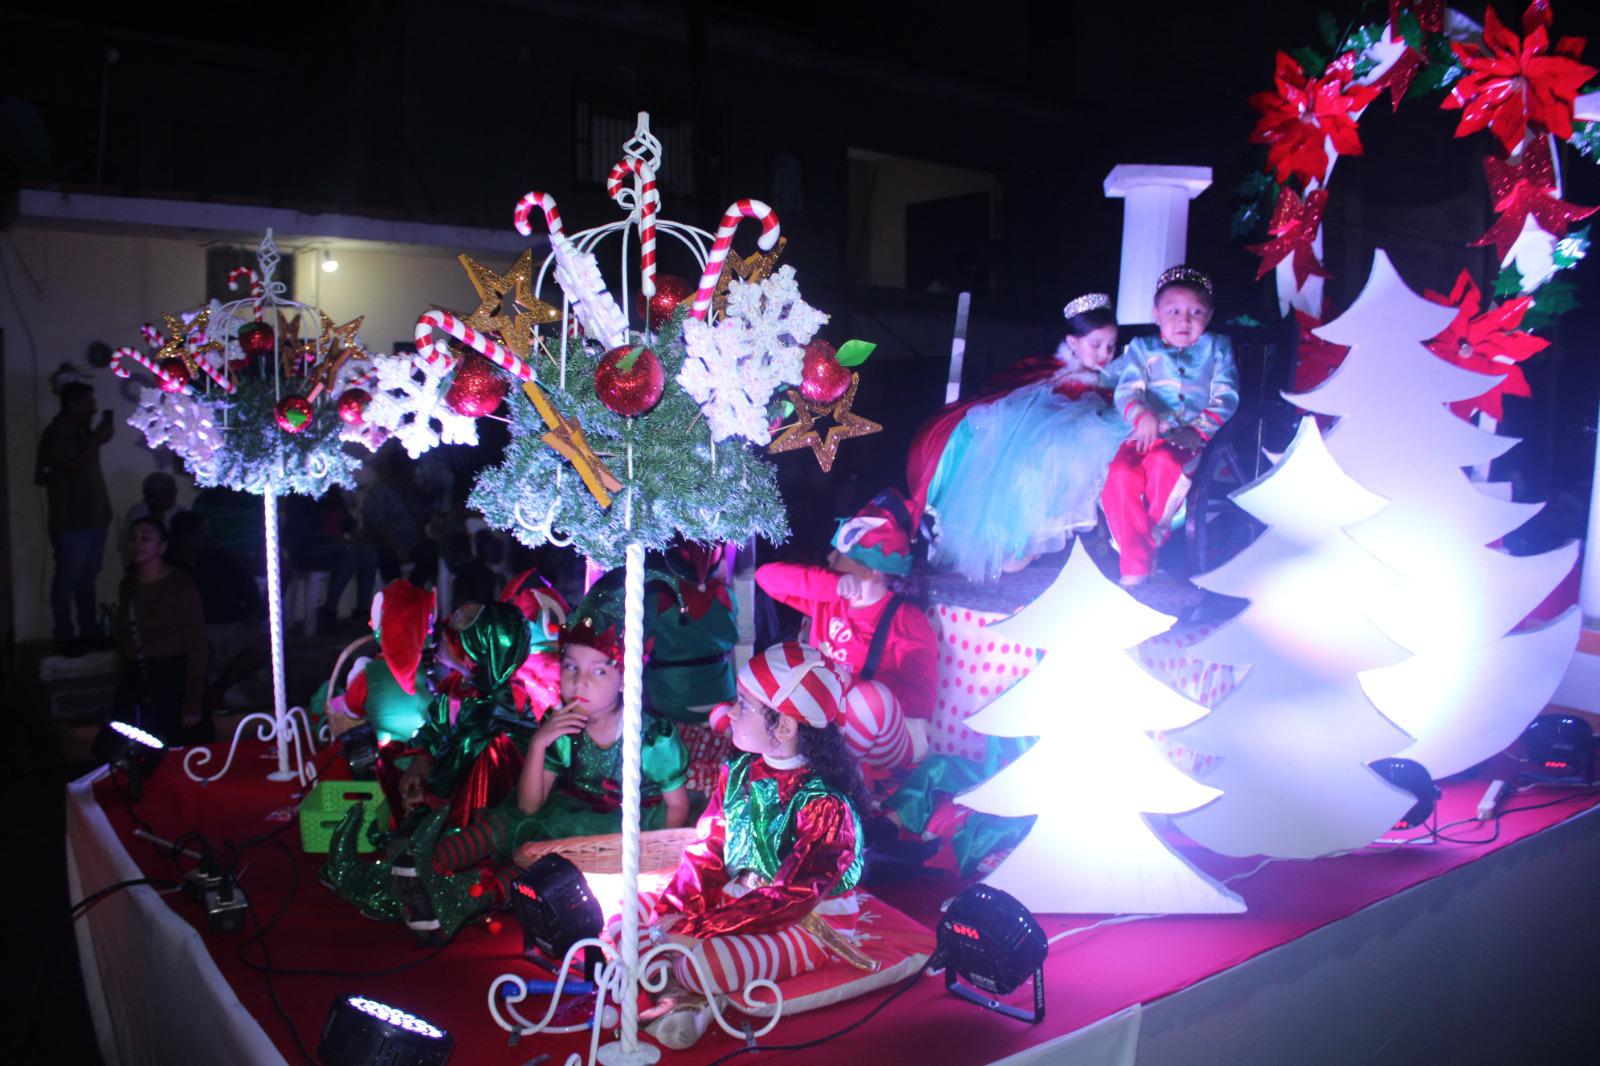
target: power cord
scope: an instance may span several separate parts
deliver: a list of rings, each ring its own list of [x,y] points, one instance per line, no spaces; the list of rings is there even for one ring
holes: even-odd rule
[[[92,893],[71,906],[68,916],[74,921],[90,908],[105,898],[118,892],[141,885],[147,885],[165,891],[174,891],[182,887],[176,882],[158,878],[142,877],[120,881]]]

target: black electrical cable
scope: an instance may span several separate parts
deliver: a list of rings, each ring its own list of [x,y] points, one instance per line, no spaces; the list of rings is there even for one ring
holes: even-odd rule
[[[268,968],[264,971],[267,992],[275,1012],[288,1028],[294,1044],[306,1062],[314,1066],[317,1061],[304,1043],[297,1026],[278,996],[274,981],[274,971],[271,965],[270,950],[264,938],[268,926],[263,925],[247,894],[245,900],[246,909],[257,931],[253,939],[260,941],[262,954]],[[299,864],[293,852],[272,832],[250,840],[249,847],[270,843],[277,845],[287,862],[290,870],[290,889],[272,920],[272,925],[280,920],[292,899],[299,877]],[[242,845],[234,850],[229,870],[236,867],[240,855],[248,848]],[[239,947],[239,957],[243,960],[244,944]]]
[[[711,1062],[708,1066],[719,1066],[747,1052],[772,1051],[797,1051],[815,1047],[850,1033],[870,1020],[902,994],[916,985],[918,979],[931,968],[935,957],[931,957],[899,987],[893,990],[868,1012],[856,1021],[834,1032],[812,1040],[792,1044],[768,1045],[750,1043]]]
[[[69,917],[75,919],[99,901],[117,892],[133,887],[145,885],[162,889],[174,889],[180,887],[177,882],[158,878],[142,877],[117,882],[94,892],[72,905],[69,911]]]

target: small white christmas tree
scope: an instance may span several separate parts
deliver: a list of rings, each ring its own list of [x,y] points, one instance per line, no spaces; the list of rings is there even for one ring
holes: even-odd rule
[[[1351,350],[1340,368],[1316,389],[1289,399],[1304,409],[1340,418],[1326,442],[1334,461],[1354,480],[1389,503],[1376,517],[1350,530],[1350,536],[1405,579],[1397,594],[1371,606],[1372,618],[1386,634],[1416,656],[1398,666],[1363,676],[1367,693],[1384,713],[1416,740],[1395,754],[1418,761],[1438,778],[1464,770],[1506,748],[1549,700],[1577,643],[1581,618],[1576,607],[1544,627],[1507,636],[1573,568],[1579,550],[1576,543],[1535,556],[1515,557],[1488,545],[1532,517],[1540,505],[1510,503],[1471,481],[1463,468],[1487,463],[1517,443],[1459,420],[1445,405],[1479,395],[1496,381],[1438,359],[1423,343],[1446,328],[1455,312],[1412,293],[1380,249],[1361,295],[1343,315],[1314,332]]]
[[[1046,652],[1040,665],[968,721],[971,728],[1000,737],[1038,736],[1036,744],[997,775],[958,798],[968,807],[999,816],[1039,815],[1027,837],[986,881],[1040,913],[1236,913],[1246,909],[1241,899],[1193,867],[1152,830],[1144,815],[1191,810],[1217,797],[1217,791],[1195,782],[1165,760],[1148,733],[1187,724],[1206,712],[1203,707],[1176,694],[1144,672],[1124,650],[1167,630],[1174,620],[1138,603],[1099,572],[1079,542],[1056,581],[1034,602],[990,630]]]
[[[1370,843],[1403,816],[1415,798],[1384,781],[1366,765],[1406,747],[1410,738],[1375,709],[1360,687],[1360,671],[1393,665],[1407,656],[1368,619],[1368,605],[1390,597],[1396,577],[1345,533],[1344,528],[1380,512],[1385,503],[1338,470],[1309,416],[1278,464],[1263,477],[1235,494],[1236,503],[1270,528],[1230,562],[1196,581],[1205,589],[1252,601],[1237,617],[1192,649],[1202,659],[1250,668],[1244,682],[1205,718],[1176,734],[1183,743],[1220,759],[1206,780],[1224,791],[1221,799],[1174,822],[1197,843],[1224,854],[1308,858]]]

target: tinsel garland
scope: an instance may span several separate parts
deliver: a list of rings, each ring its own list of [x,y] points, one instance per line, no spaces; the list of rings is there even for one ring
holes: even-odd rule
[[[236,394],[228,397],[214,391],[208,399],[218,414],[216,421],[223,429],[224,444],[205,465],[191,471],[197,484],[203,487],[224,487],[257,495],[270,492],[320,497],[335,485],[353,489],[361,457],[348,451],[338,435],[341,427],[336,404],[330,400],[314,404],[314,419],[300,433],[291,435],[277,428],[273,413],[278,398],[272,380],[245,375],[239,380]]]
[[[592,374],[602,352],[568,343],[565,392],[545,381],[551,401],[561,414],[580,423],[591,445],[625,487],[608,509],[602,509],[567,462],[539,439],[546,428],[527,398],[517,391],[507,399],[512,437],[501,463],[480,472],[468,503],[492,525],[510,530],[524,543],[535,547],[553,538],[570,538],[574,547],[605,568],[621,564],[626,542],[636,540],[649,549],[665,548],[677,535],[704,542],[743,541],[755,534],[781,544],[789,532],[774,468],[756,451],[738,441],[717,444],[714,471],[709,429],[693,397],[670,384],[659,404],[644,416],[628,420],[609,411],[596,396]],[[681,328],[689,306],[682,305],[650,344],[662,362],[668,383],[674,381],[685,357]],[[632,441],[631,474],[628,453]]]

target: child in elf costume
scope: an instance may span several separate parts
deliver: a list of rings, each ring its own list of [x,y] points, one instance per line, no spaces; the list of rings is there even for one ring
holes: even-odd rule
[[[739,639],[735,601],[727,583],[713,573],[723,559],[723,547],[684,542],[670,548],[664,556],[673,588],[655,588],[654,607],[645,619],[651,650],[644,678],[646,703],[653,714],[681,723],[703,724],[713,708],[734,698],[734,672],[729,658]]]
[[[669,1048],[688,1047],[704,1033],[709,1016],[706,996],[734,994],[757,978],[781,981],[839,958],[868,971],[876,967],[852,942],[859,909],[854,890],[863,868],[861,814],[867,802],[858,770],[840,729],[846,678],[815,650],[786,642],[760,652],[738,672],[738,697],[731,714],[732,740],[739,753],[725,766],[698,826],[700,839],[685,850],[673,880],[659,895],[641,897],[643,949],[666,938],[691,950],[700,968],[678,953],[666,953],[661,965],[672,965],[667,985],[654,1007],[640,1014],[654,1036]]]
[[[423,659],[431,635],[435,605],[435,592],[416,587],[402,578],[391,583],[372,598],[371,628],[381,650],[375,658],[358,660],[349,673],[344,692],[325,702],[331,732],[337,737],[364,720],[373,726],[380,745],[411,738],[423,724],[432,696]]]
[[[1102,505],[1120,553],[1121,583],[1139,585],[1152,573],[1157,549],[1165,539],[1190,486],[1189,477],[1206,443],[1236,410],[1239,402],[1237,371],[1229,337],[1207,332],[1214,308],[1213,284],[1207,275],[1190,266],[1176,266],[1158,278],[1154,312],[1160,336],[1134,338],[1122,358],[1113,402],[1133,431],[1113,458],[1102,495]]]
[[[842,710],[841,732],[863,766],[873,771],[889,771],[920,761],[928,747],[926,724],[934,709],[937,680],[937,639],[923,612],[890,589],[890,579],[911,574],[910,541],[915,519],[901,493],[888,489],[837,529],[827,568],[774,562],[757,568],[755,580],[773,598],[806,614],[810,621],[808,642],[850,679]]]

